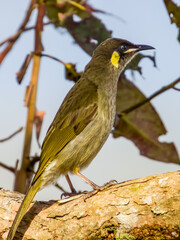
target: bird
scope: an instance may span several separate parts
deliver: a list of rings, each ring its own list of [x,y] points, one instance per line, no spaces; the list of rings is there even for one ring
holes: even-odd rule
[[[80,173],[80,170],[88,166],[95,157],[106,141],[113,127],[116,110],[116,101],[117,85],[120,74],[124,70],[126,66],[140,51],[154,49],[151,45],[140,45],[134,44],[126,40],[117,38],[109,38],[99,44],[93,53],[91,60],[86,66],[84,71],[79,79],[67,94],[55,116],[53,121],[50,126],[44,139],[40,156],[40,160],[38,169],[33,179],[30,187],[21,204],[8,234],[7,240],[12,240],[20,223],[36,193],[43,188],[53,182],[61,175],[66,175],[70,172],[76,174],[90,184],[95,189],[99,187]]]

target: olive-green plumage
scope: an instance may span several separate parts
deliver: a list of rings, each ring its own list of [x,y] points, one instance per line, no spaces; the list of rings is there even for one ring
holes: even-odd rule
[[[37,191],[51,183],[62,174],[64,175],[70,172],[75,172],[87,166],[93,159],[99,151],[108,137],[113,126],[115,116],[117,84],[119,76],[121,72],[138,51],[152,49],[152,47],[145,45],[135,45],[125,40],[112,38],[106,40],[97,47],[90,62],[86,67],[84,72],[79,80],[68,93],[58,111],[48,131],[43,144],[40,159],[39,167],[35,175],[30,188],[24,200],[21,205],[8,235],[8,240],[12,240],[15,234],[17,228],[20,222],[28,208]]]

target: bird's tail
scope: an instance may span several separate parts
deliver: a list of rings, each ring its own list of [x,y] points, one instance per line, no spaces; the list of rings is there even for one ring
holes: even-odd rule
[[[21,205],[14,220],[10,230],[8,234],[7,240],[13,240],[14,236],[19,225],[28,208],[30,204],[40,187],[40,183],[38,179],[30,188],[23,201],[21,204]]]

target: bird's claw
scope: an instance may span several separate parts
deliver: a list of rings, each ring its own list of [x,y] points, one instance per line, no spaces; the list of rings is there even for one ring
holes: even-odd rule
[[[98,186],[94,189],[100,191],[105,189],[106,188],[107,188],[113,185],[119,183],[115,180],[110,180],[110,181],[101,186]]]
[[[74,192],[65,192],[61,194],[61,199],[70,197],[78,195],[82,193],[81,191],[77,191],[79,192],[76,191]]]
[[[95,187],[94,191],[90,192],[84,191],[83,192],[81,191],[65,192],[61,194],[61,199],[70,197],[75,196],[80,194],[84,194],[84,200],[85,200],[90,197],[94,195],[98,192],[104,190],[104,189],[109,187],[115,184],[117,184],[117,181],[116,180],[112,180],[106,183],[102,186],[95,185],[97,186]]]
[[[82,192],[85,193],[84,197],[84,201],[87,201],[85,200],[91,197],[100,191],[101,191],[113,185],[119,183],[115,180],[110,180],[110,181],[104,184],[103,186],[99,186],[97,185],[95,189],[93,190],[95,191],[89,192]]]
[[[110,181],[104,184],[101,188],[103,188],[104,189],[109,187],[113,185],[118,183],[117,180],[110,180]]]

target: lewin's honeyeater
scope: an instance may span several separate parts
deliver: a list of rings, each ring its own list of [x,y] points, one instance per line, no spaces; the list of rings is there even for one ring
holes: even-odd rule
[[[21,205],[8,235],[8,240],[12,240],[15,234],[17,228],[20,222],[27,210],[37,191],[43,188],[58,178],[61,174],[65,175],[69,172],[74,173],[88,181],[96,189],[96,185],[79,173],[79,170],[87,167],[102,147],[109,135],[113,126],[115,117],[117,85],[119,76],[122,71],[126,66],[139,51],[144,50],[153,49],[153,47],[145,45],[135,45],[128,41],[114,38],[110,38],[101,43],[94,52],[91,60],[87,65],[81,77],[68,93],[58,111],[50,127],[44,140],[40,157],[39,167],[35,175],[28,192],[25,197]]]

